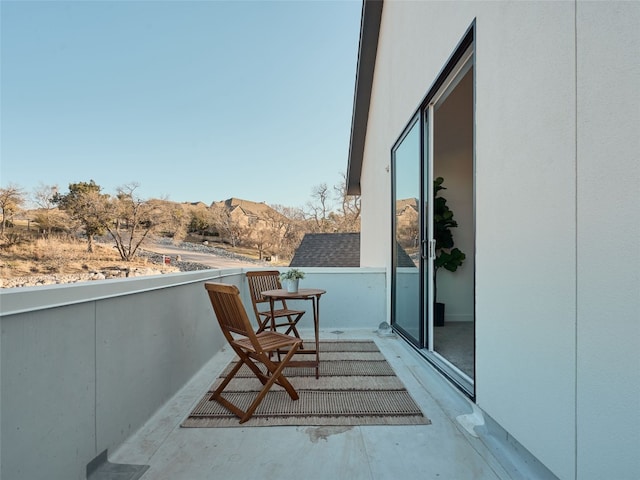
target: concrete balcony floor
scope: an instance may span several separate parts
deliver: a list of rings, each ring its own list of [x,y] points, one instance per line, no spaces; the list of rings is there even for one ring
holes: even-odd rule
[[[473,413],[473,405],[430,367],[422,357],[397,336],[383,337],[372,331],[354,330],[341,333],[321,331],[321,339],[373,339],[432,424],[415,426],[293,427],[181,428],[180,423],[234,355],[228,346],[218,353],[159,411],[137,432],[108,457],[112,463],[150,465],[141,480],[262,479],[290,478],[367,480],[378,479],[505,479],[526,477],[517,458],[508,460],[488,442],[473,431],[464,428],[466,415]]]

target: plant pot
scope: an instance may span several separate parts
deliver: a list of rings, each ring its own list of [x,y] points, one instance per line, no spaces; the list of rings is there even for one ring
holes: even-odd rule
[[[298,291],[299,279],[289,279],[291,280],[287,280],[287,291],[290,293],[297,293]]]
[[[434,325],[437,326],[444,326],[445,320],[445,304],[436,302],[434,305]]]

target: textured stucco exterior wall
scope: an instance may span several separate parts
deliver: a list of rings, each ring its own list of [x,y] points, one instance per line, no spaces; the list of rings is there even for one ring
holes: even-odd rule
[[[640,478],[640,296],[640,87],[640,2],[606,4],[579,1],[577,7],[577,96],[578,104],[577,135],[578,157],[577,176],[578,220],[577,245],[577,378],[577,478]]]
[[[390,176],[386,171],[393,145],[471,22],[476,21],[476,167],[476,402],[560,478],[623,478],[632,478],[640,473],[637,457],[639,418],[640,358],[638,354],[640,295],[638,166],[640,111],[638,61],[638,2],[388,2],[384,5],[362,175],[362,265],[390,267]]]
[[[575,225],[575,84],[574,9],[571,3],[553,2],[509,3],[489,4],[478,16],[476,104],[476,211],[477,221],[476,332],[477,403],[560,478],[573,478],[575,474]]]

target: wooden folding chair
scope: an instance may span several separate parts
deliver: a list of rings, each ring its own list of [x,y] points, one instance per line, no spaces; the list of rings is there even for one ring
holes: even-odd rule
[[[212,306],[222,331],[228,342],[240,359],[209,399],[217,401],[240,418],[240,423],[246,422],[253,414],[258,406],[274,383],[282,386],[293,400],[298,400],[298,394],[282,372],[303,341],[295,337],[272,331],[254,332],[239,295],[239,291],[236,286],[217,283],[205,283],[205,287],[211,300]],[[238,372],[243,365],[247,365],[264,386],[246,411],[233,404],[221,395],[224,389]],[[270,360],[271,353],[286,350],[286,354],[280,362]],[[263,364],[266,370],[262,371],[259,364]]]
[[[261,292],[271,290],[281,289],[282,288],[279,278],[279,271],[275,270],[267,271],[250,271],[246,273],[249,288],[253,306],[258,325],[257,333],[270,329],[272,324],[270,304],[268,298],[262,296]],[[285,300],[277,300],[274,302],[279,303],[278,308],[274,305],[275,328],[286,326],[285,334],[293,333],[294,337],[301,338],[296,327],[297,324],[305,312],[304,310],[293,310],[288,308]],[[267,310],[261,310],[263,302],[267,304]]]

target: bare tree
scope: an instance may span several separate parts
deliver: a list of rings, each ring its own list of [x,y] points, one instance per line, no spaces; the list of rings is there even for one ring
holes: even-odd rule
[[[166,220],[164,227],[163,233],[173,238],[173,242],[179,242],[184,240],[187,233],[190,216],[187,204],[180,204],[166,200],[156,200],[157,205],[164,213]]]
[[[340,205],[340,216],[336,219],[338,226],[338,231],[343,232],[360,232],[361,197],[358,195],[348,195],[347,190],[346,173],[341,173],[342,181],[333,187],[336,198]]]
[[[262,259],[264,252],[268,249],[271,253],[279,256],[282,255],[282,243],[287,233],[291,228],[291,220],[281,213],[274,207],[270,207],[262,211],[260,217],[257,221],[255,226],[249,234],[249,238],[253,246],[259,250],[260,259]]]
[[[265,251],[272,247],[276,241],[276,237],[277,233],[268,228],[255,228],[250,231],[244,241],[246,243],[258,250],[259,258],[262,261]]]
[[[8,186],[0,189],[0,207],[2,218],[1,217],[0,235],[4,235],[6,225],[18,212],[24,203],[25,201],[25,195],[22,188],[13,184],[9,184]]]
[[[44,237],[48,237],[51,233],[53,229],[63,229],[68,221],[64,214],[57,209],[54,199],[58,191],[58,185],[46,185],[41,183],[32,191],[32,198],[34,203],[38,207],[33,219],[39,226],[41,232]]]
[[[360,196],[347,195],[346,174],[341,172],[341,181],[330,190],[326,183],[315,186],[312,191],[312,199],[306,205],[305,217],[307,221],[307,230],[320,233],[333,232],[360,232],[360,226],[361,201]]]
[[[334,230],[329,215],[332,209],[330,203],[330,192],[326,182],[313,187],[312,194],[312,200],[307,203],[307,211],[305,214],[310,221],[312,231],[317,232],[330,232]]]
[[[140,185],[136,183],[131,183],[117,188],[117,196],[110,201],[110,209],[112,213],[113,222],[106,223],[105,227],[115,242],[117,249],[123,261],[131,261],[145,240],[170,222],[170,211],[166,207],[166,203],[161,200],[143,200],[136,196],[135,191]]]
[[[219,202],[211,205],[209,209],[211,221],[211,225],[218,231],[223,239],[225,239],[231,243],[232,247],[236,247],[244,236],[248,233],[245,227],[233,217],[232,210],[223,202]]]
[[[33,190],[32,194],[32,198],[36,206],[41,209],[46,210],[51,210],[57,207],[54,201],[55,196],[59,190],[57,185],[46,185],[42,183],[38,183],[40,184]]]
[[[303,237],[304,212],[298,208],[287,207],[280,205],[273,205],[272,208],[276,214],[267,216],[266,221],[272,231],[277,232],[277,239],[274,243],[274,253],[283,258],[292,258],[294,252]]]

